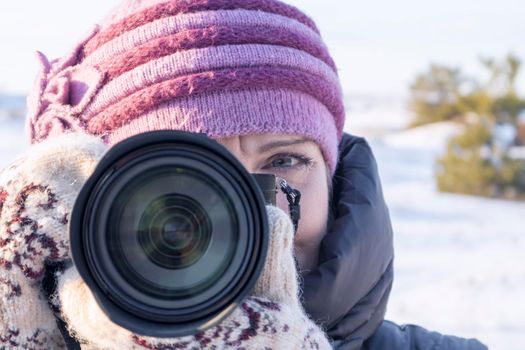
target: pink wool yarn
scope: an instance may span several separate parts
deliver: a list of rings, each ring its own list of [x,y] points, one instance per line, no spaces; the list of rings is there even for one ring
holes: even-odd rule
[[[294,7],[275,0],[126,0],[110,16],[100,23],[63,58],[50,61],[42,54],[38,53],[41,71],[28,101],[27,133],[31,144],[72,130],[100,136],[109,146],[135,134],[149,131],[166,129],[205,133],[212,138],[265,133],[281,133],[299,135],[317,142],[333,175],[338,157],[338,145],[342,136],[345,117],[342,93],[335,65],[313,21]]]

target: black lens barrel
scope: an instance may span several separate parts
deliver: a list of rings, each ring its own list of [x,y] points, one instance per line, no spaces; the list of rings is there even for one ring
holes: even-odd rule
[[[127,139],[109,149],[83,187],[74,205],[70,223],[70,242],[73,261],[80,274],[93,293],[100,306],[112,321],[138,334],[157,337],[175,337],[193,334],[218,323],[233,311],[251,291],[262,270],[268,247],[268,225],[265,204],[275,204],[275,175],[252,176],[226,148],[202,134],[164,130],[140,134]]]

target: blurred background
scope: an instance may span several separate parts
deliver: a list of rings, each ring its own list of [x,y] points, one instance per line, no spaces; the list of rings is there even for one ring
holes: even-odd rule
[[[315,20],[337,64],[345,93],[348,132],[367,137],[376,155],[395,231],[396,275],[386,318],[395,322],[416,324],[438,332],[465,337],[476,337],[493,349],[515,349],[525,347],[525,179],[525,20],[525,2],[521,0],[445,0],[434,2],[410,0],[386,1],[290,0],[286,2],[299,7]],[[4,3],[0,14],[0,167],[7,165],[28,145],[24,133],[25,99],[37,72],[36,49],[51,58],[62,57],[87,30],[117,4],[118,0],[54,1],[23,0]]]

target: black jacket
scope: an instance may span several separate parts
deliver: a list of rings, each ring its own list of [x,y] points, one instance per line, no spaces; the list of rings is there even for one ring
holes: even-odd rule
[[[333,183],[333,197],[331,205],[334,218],[320,247],[319,265],[316,269],[303,277],[303,300],[305,308],[313,320],[323,325],[338,349],[388,350],[415,349],[466,349],[470,350],[487,349],[477,341],[442,335],[416,326],[400,326],[384,320],[387,304],[393,281],[393,234],[388,209],[384,201],[376,163],[370,147],[364,139],[345,133],[339,147],[340,157]]]

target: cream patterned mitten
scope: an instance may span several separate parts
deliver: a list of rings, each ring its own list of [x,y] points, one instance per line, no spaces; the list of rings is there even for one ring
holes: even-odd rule
[[[41,287],[45,263],[69,260],[68,226],[71,209],[82,186],[106,151],[108,147],[97,137],[71,132],[32,146],[10,166],[0,172],[0,285],[1,309],[0,348],[49,349],[64,349],[64,343],[56,326],[55,319]],[[230,316],[218,325],[193,336],[169,339],[147,337],[135,334],[111,322],[98,306],[91,292],[73,266],[59,275],[57,293],[54,299],[70,331],[82,343],[82,349],[314,349],[331,349],[330,344],[322,330],[306,316],[299,300],[298,276],[293,255],[293,225],[288,216],[277,207],[268,206],[270,241],[267,261],[253,292]]]
[[[0,349],[60,349],[65,347],[54,317],[42,289],[42,283],[45,273],[45,263],[65,261],[69,259],[68,226],[70,211],[82,186],[107,148],[98,138],[81,134],[70,134],[32,146],[9,166],[3,169],[0,176]]]

